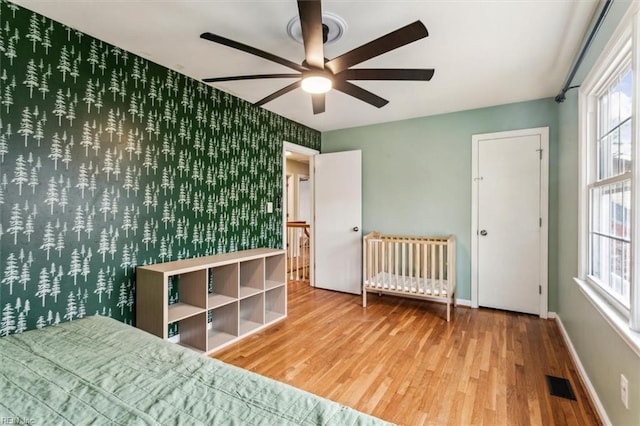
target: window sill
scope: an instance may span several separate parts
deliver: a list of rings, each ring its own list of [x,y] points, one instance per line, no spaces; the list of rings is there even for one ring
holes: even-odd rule
[[[629,346],[640,358],[640,333],[630,329],[628,321],[588,284],[583,280],[575,277],[574,280],[589,302],[595,307],[614,330]]]

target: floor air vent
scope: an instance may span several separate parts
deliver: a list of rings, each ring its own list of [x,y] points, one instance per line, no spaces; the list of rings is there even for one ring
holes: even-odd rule
[[[550,394],[556,396],[572,400],[577,400],[568,379],[545,375]]]

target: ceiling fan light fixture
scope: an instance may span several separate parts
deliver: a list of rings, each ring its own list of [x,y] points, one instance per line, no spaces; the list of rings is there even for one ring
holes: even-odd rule
[[[329,92],[332,88],[333,83],[331,78],[325,75],[321,74],[309,74],[303,78],[301,82],[301,86],[304,91],[308,93],[315,94],[320,94]]]

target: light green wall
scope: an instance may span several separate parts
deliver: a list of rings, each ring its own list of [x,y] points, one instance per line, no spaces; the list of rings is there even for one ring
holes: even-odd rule
[[[573,280],[577,273],[578,222],[578,109],[577,92],[573,91],[559,109],[559,198],[559,202],[558,271],[558,314],[605,409],[613,425],[640,425],[640,359],[618,335],[584,296]],[[623,406],[620,397],[620,374],[624,374],[630,382],[629,398],[631,405],[629,411]]]
[[[578,90],[573,90],[568,93],[566,101],[558,107],[559,136],[558,227],[559,231],[557,252],[558,256],[558,314],[565,328],[611,422],[615,425],[640,425],[640,359],[617,334],[585,297],[574,282],[573,277],[577,275],[578,247],[578,141]],[[573,84],[580,84],[594,63],[629,6],[629,2],[614,2],[605,24],[583,64]],[[629,390],[630,410],[624,407],[620,398],[620,376],[622,372],[629,380]]]
[[[473,134],[550,126],[550,238],[552,248],[556,245],[557,166],[556,105],[552,98],[533,101],[349,129],[322,133],[322,152],[362,149],[363,187],[363,231],[424,235],[455,234],[457,238],[458,298],[470,300],[471,274],[471,141]],[[550,278],[549,297],[551,311],[556,307],[555,280]],[[557,263],[550,262],[550,277],[556,277]]]
[[[583,295],[572,279],[577,274],[578,160],[578,113],[577,90],[571,90],[564,103],[559,105],[548,99],[378,125],[322,133],[322,152],[358,149],[363,150],[363,231],[377,230],[390,233],[434,234],[455,233],[459,241],[458,255],[459,297],[470,299],[470,258],[471,134],[543,126],[550,126],[550,149],[549,310],[557,312],[611,422],[615,425],[640,425],[640,359],[616,333]],[[629,1],[617,1],[613,6],[573,84],[580,84],[602,50],[629,5]],[[629,379],[629,397],[631,409],[625,409],[620,400],[620,373]]]

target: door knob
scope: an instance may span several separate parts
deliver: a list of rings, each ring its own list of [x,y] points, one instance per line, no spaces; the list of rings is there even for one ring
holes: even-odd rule
[[[486,236],[487,235],[487,231],[483,229],[483,230],[480,231],[480,235],[482,236]]]
[[[356,232],[360,231],[359,230],[359,227],[355,226],[354,228],[353,226],[353,231]]]

